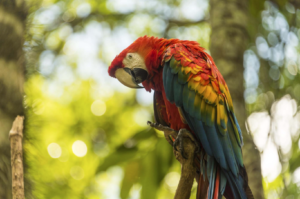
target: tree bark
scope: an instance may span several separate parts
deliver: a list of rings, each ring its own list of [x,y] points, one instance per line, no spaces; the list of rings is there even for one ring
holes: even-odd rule
[[[24,64],[24,57],[23,48],[25,27],[26,11],[23,0],[0,0],[0,75],[0,141],[0,155],[1,159],[0,164],[0,198],[11,199],[11,176],[10,153],[10,148],[9,144],[8,133],[14,120],[17,115],[24,115],[23,104],[23,86],[25,77],[24,72],[25,69]]]
[[[245,127],[245,122],[247,117],[244,98],[244,89],[243,85],[244,81],[243,76],[243,55],[250,41],[250,36],[248,30],[249,13],[248,12],[249,0],[227,0],[223,1],[219,0],[210,0],[210,9],[211,37],[210,49],[212,57],[214,58],[216,64],[228,85],[233,101],[235,113],[243,133],[244,143],[243,150],[244,162],[248,175],[249,185],[252,190],[255,199],[264,198],[262,183],[260,155],[253,142],[251,135],[248,134]]]
[[[24,184],[23,163],[23,149],[22,145],[23,131],[23,123],[24,117],[17,116],[17,117],[13,123],[12,129],[10,130],[9,134],[11,149],[11,156],[12,176],[12,198],[15,199],[23,199],[25,198],[24,193]]]

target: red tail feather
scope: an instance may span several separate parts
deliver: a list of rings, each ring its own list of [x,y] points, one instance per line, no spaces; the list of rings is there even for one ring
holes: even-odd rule
[[[220,172],[218,167],[217,170],[217,171],[215,183],[214,198],[214,199],[218,199],[219,194],[219,190],[220,178]]]
[[[197,199],[206,199],[207,197],[209,183],[207,177],[204,179],[203,175],[200,174],[199,180],[198,182],[197,195]]]

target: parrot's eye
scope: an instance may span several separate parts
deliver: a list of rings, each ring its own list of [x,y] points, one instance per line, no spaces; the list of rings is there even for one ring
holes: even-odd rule
[[[128,58],[131,59],[132,57],[131,53],[130,55],[129,53]]]

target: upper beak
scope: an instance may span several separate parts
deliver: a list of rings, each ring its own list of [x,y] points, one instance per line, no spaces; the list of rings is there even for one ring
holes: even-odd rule
[[[131,88],[142,88],[144,87],[137,85],[147,79],[148,75],[148,72],[145,70],[141,68],[132,68],[134,69],[126,68],[118,68],[115,73],[115,77],[124,85]]]

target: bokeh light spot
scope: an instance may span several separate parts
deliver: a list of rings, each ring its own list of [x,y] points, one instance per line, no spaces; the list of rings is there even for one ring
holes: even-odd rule
[[[72,35],[73,30],[71,26],[69,25],[64,25],[64,26],[60,28],[59,33],[59,37],[62,39],[66,39],[71,33]]]
[[[134,121],[139,125],[144,127],[147,126],[147,121],[150,120],[151,120],[151,114],[145,109],[140,109],[136,111],[134,115]]]
[[[106,105],[103,101],[99,100],[97,100],[93,102],[91,106],[91,110],[94,115],[99,116],[103,115],[105,113],[106,109]]]
[[[167,174],[165,178],[165,180],[166,184],[170,187],[176,187],[178,185],[180,177],[180,174],[176,172],[171,172]]]
[[[85,156],[87,152],[87,148],[86,144],[82,141],[80,140],[78,140],[74,142],[72,146],[72,150],[75,155],[79,157],[81,157]]]
[[[294,171],[293,176],[293,182],[297,184],[299,187],[300,183],[300,167],[299,167]]]
[[[148,92],[144,90],[140,89],[136,91],[136,98],[139,104],[141,104],[143,106],[148,106],[152,104],[153,102],[153,96],[154,92],[148,93],[150,92]]]
[[[89,3],[85,3],[81,4],[77,7],[76,12],[79,17],[86,17],[90,14],[91,10],[91,7]]]
[[[275,68],[277,69],[271,68],[270,68],[269,72],[269,76],[275,81],[279,80],[280,76],[280,72],[279,69]]]
[[[72,177],[73,178],[76,180],[80,180],[83,179],[84,175],[84,170],[79,166],[73,166],[70,171],[70,174]]]
[[[274,46],[279,43],[279,41],[277,35],[273,32],[271,32],[269,33],[267,38],[269,43],[273,46]]]
[[[47,148],[48,150],[49,155],[53,158],[59,158],[61,156],[62,152],[60,145],[56,143],[52,143],[50,144],[49,144]]]
[[[290,74],[294,76],[297,75],[298,71],[298,69],[296,63],[293,63],[292,61],[288,63],[287,69]]]

